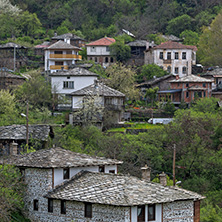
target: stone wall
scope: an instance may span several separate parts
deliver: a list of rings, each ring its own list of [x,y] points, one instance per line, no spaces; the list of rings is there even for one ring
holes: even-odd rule
[[[169,203],[163,204],[163,222],[193,222],[194,220],[194,212],[193,201],[191,200],[187,201],[180,201]]]

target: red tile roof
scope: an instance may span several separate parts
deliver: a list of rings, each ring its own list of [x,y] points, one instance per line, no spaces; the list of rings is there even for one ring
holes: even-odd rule
[[[103,37],[105,38],[102,38],[98,40],[92,42],[86,45],[87,46],[108,46],[112,44],[113,43],[115,43],[115,39],[107,37]]]
[[[167,41],[167,42],[162,43],[159,45],[154,47],[154,49],[191,49],[195,51],[197,51],[197,47],[195,46],[188,45],[184,45],[180,43],[171,41]]]

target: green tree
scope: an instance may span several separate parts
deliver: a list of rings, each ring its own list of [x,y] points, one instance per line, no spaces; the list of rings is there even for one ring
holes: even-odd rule
[[[170,20],[166,29],[168,34],[172,34],[176,36],[179,36],[181,32],[183,32],[185,30],[189,30],[193,27],[191,25],[192,23],[192,19],[189,15],[185,14],[180,16],[179,16]]]
[[[159,89],[160,88],[156,87],[154,88],[150,88],[146,90],[145,99],[146,97],[146,101],[147,103],[147,98],[149,98],[151,102],[151,106],[153,107],[153,102],[155,101],[157,94],[157,93]]]
[[[115,63],[107,68],[106,70],[106,74],[108,78],[107,85],[125,94],[127,98],[131,100],[133,99],[137,99],[139,95],[139,91],[135,86],[135,78],[136,74],[135,71],[128,67],[127,67],[120,63]]]
[[[222,64],[221,58],[222,56],[222,45],[221,41],[222,31],[222,12],[220,12],[213,21],[210,26],[211,27],[206,27],[203,29],[203,33],[200,37],[199,45],[199,49],[197,53],[198,57],[203,65],[214,65],[221,66]]]
[[[186,30],[182,32],[179,37],[184,40],[183,43],[187,45],[197,45],[199,41],[199,37],[198,33],[190,30]]]

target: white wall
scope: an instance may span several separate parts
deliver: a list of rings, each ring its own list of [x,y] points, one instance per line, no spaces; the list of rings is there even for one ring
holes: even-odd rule
[[[88,171],[95,172],[99,172],[99,166],[89,166],[87,167],[76,167],[70,168],[70,178],[77,174],[78,173],[83,170]],[[58,185],[64,182],[63,177],[63,168],[56,168],[58,169],[54,169],[54,186]],[[117,166],[115,165],[107,165],[109,166],[105,166],[105,173],[109,173],[109,170],[115,170],[115,173],[117,173]]]
[[[94,46],[95,48],[95,52],[92,52],[91,49],[93,46],[87,46],[87,56],[92,56],[99,55],[97,56],[102,55],[110,55],[110,51],[106,51],[106,46]]]
[[[82,106],[83,96],[72,96],[72,109],[81,108]],[[100,105],[104,106],[104,101],[102,97],[99,97],[97,102],[96,103],[96,104],[100,104]]]
[[[94,80],[98,79],[97,78],[96,76],[70,76],[69,80],[66,76],[51,76],[51,80],[52,90],[53,92],[55,88],[56,93],[65,94],[69,94],[75,91],[90,85],[93,84],[94,84]],[[63,81],[74,81],[74,89],[64,89],[63,86]]]

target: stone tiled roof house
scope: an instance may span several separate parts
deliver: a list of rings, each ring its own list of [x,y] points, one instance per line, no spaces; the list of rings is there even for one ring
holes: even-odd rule
[[[88,60],[92,60],[101,65],[106,67],[112,63],[116,62],[115,61],[115,59],[113,55],[111,55],[109,46],[114,43],[115,43],[115,39],[109,37],[105,37],[98,40],[86,44],[87,54],[87,58]]]
[[[82,59],[82,58],[79,54],[80,48],[67,43],[61,40],[60,40],[45,48],[45,71],[51,72],[49,73],[55,72],[58,70],[68,70],[69,65],[75,64],[75,62]]]
[[[161,173],[163,185],[150,182],[148,177],[141,180],[135,177],[117,174],[117,166],[122,163],[121,161],[96,157],[91,157],[84,154],[80,154],[60,148],[54,148],[46,150],[41,150],[34,153],[27,154],[20,156],[16,155],[6,159],[0,159],[0,164],[6,163],[15,165],[20,168],[27,186],[27,190],[25,198],[25,209],[27,209],[27,216],[33,221],[49,222],[60,221],[67,221],[96,222],[100,221],[107,222],[146,222],[150,221],[157,222],[182,221],[191,222],[200,222],[199,207],[200,200],[204,198],[196,193],[176,187],[166,187],[166,177]],[[147,170],[149,168],[143,168],[143,170]],[[144,175],[148,173],[144,171]]]
[[[161,44],[148,49],[145,52],[145,64],[153,64],[153,63],[161,67],[170,73],[178,75],[181,77],[183,77],[187,75],[192,74],[192,65],[196,65],[196,55],[197,47],[195,46],[184,45],[180,43],[172,41],[166,41],[168,42],[161,43]]]

